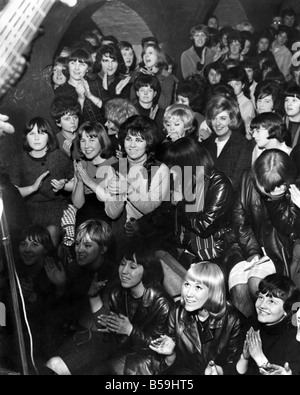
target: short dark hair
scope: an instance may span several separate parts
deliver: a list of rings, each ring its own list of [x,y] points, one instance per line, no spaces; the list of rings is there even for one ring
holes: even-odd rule
[[[177,96],[180,95],[184,97],[189,99],[189,105],[191,109],[195,112],[197,112],[201,113],[204,99],[204,88],[203,90],[192,81],[188,80],[184,80],[178,82],[176,93]]]
[[[288,189],[295,182],[296,176],[296,171],[295,166],[291,159],[289,155],[282,151],[274,149],[265,150],[259,157],[254,164],[252,169],[252,173],[254,178],[254,182],[259,193],[264,197],[271,197],[271,192],[282,185],[286,185]]]
[[[91,55],[88,51],[82,48],[75,48],[77,49],[73,49],[68,59],[68,63],[75,61],[78,61],[86,63],[89,67],[90,68],[91,68],[93,64],[92,60]]]
[[[236,30],[232,30],[231,33],[230,31],[227,38],[229,47],[232,42],[237,41],[241,44],[241,53],[245,45],[245,40],[241,33],[242,32],[240,32]]]
[[[263,295],[265,295],[283,300],[284,304],[283,307],[289,318],[291,318],[292,309],[294,304],[300,301],[300,291],[295,284],[289,277],[277,273],[268,276],[261,280],[257,291]]]
[[[80,146],[80,141],[82,137],[83,133],[85,133],[89,136],[95,137],[99,140],[101,147],[101,152],[100,156],[104,159],[108,159],[112,157],[113,150],[112,143],[110,139],[104,126],[99,123],[95,122],[92,122],[88,121],[81,125],[77,133],[76,139],[78,148],[80,153],[82,153]]]
[[[226,76],[227,70],[225,66],[222,62],[218,61],[208,64],[204,69],[203,74],[203,75],[206,81],[208,82],[208,76],[211,70],[214,70],[221,75],[221,80],[224,80],[225,76]]]
[[[277,139],[280,143],[284,143],[287,132],[287,128],[286,124],[283,119],[281,115],[271,112],[267,112],[258,115],[251,121],[250,128],[252,130],[258,129],[262,126],[264,128],[268,130],[269,135],[268,139]]]
[[[234,67],[227,70],[226,78],[227,82],[233,81],[237,81],[242,82],[243,86],[244,84],[243,91],[244,95],[250,99],[249,79],[245,70],[241,65]]]
[[[56,96],[51,105],[51,110],[50,108],[52,118],[57,122],[57,123],[61,121],[61,118],[67,115],[76,115],[79,117],[81,114],[81,107],[78,101],[79,100],[77,100],[70,96]]]
[[[158,127],[155,121],[145,116],[138,115],[129,118],[125,123],[121,125],[119,133],[119,142],[123,149],[124,147],[124,143],[127,135],[131,135],[135,136],[139,135],[146,141],[147,145],[146,150],[147,154],[154,153],[159,142],[159,136]]]
[[[97,52],[95,68],[100,71],[102,70],[101,62],[103,57],[107,56],[114,60],[118,62],[118,68],[116,73],[118,74],[125,71],[125,65],[123,57],[121,51],[117,45],[111,44],[110,44],[102,46]]]
[[[159,38],[153,37],[155,36],[151,36],[149,37],[142,38],[141,43],[142,47],[146,46],[145,45],[149,43],[153,43],[157,45],[158,47],[160,43],[158,39]]]
[[[47,146],[49,152],[56,150],[58,145],[56,137],[54,133],[53,132],[51,125],[49,121],[45,119],[40,117],[37,117],[32,119],[26,124],[23,137],[23,146],[26,151],[30,152],[33,150],[32,149],[29,145],[27,139],[27,135],[33,130],[35,126],[37,126],[38,132],[41,133],[46,133],[48,136],[48,142]]]
[[[43,226],[35,224],[33,224],[22,230],[19,236],[19,243],[27,239],[35,241],[43,245],[43,246],[46,250],[48,255],[52,257],[56,257],[56,253],[54,245],[50,234],[47,228]]]
[[[255,90],[254,95],[256,103],[260,99],[262,99],[268,96],[272,96],[272,99],[274,103],[274,110],[280,113],[282,112],[282,106],[281,89],[280,85],[274,81],[268,80],[264,81],[259,82]]]
[[[154,90],[157,94],[155,98],[154,97],[154,102],[158,102],[161,92],[161,86],[160,82],[157,77],[151,75],[141,74],[135,79],[134,84],[134,88],[135,92],[138,92],[142,87],[146,87],[150,86],[150,88]]]

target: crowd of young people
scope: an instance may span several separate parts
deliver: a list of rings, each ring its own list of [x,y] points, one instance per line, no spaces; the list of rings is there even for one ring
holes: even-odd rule
[[[191,29],[192,46],[181,55],[181,78],[175,74],[173,63],[156,37],[141,38],[142,54],[139,60],[131,43],[90,31],[71,47],[63,49],[54,60],[52,73],[53,101],[49,112],[56,130],[47,119],[37,117],[27,121],[23,135],[23,151],[11,166],[10,179],[2,180],[6,188],[3,198],[7,205],[17,270],[33,337],[38,368],[44,374],[147,375],[241,375],[248,374],[283,375],[300,374],[300,341],[296,331],[300,324],[295,307],[300,303],[300,159],[300,87],[293,52],[300,33],[294,11],[290,9],[270,21],[270,27],[255,32],[250,23],[220,27],[215,16]],[[186,272],[178,301],[168,293],[168,281],[157,253],[162,250],[171,255]],[[5,266],[1,264],[1,292],[3,300],[10,306]],[[0,116],[1,133],[11,133],[6,117]],[[2,356],[11,367],[16,361],[8,353]],[[25,325],[26,337],[31,331]],[[24,219],[20,223],[16,213]]]

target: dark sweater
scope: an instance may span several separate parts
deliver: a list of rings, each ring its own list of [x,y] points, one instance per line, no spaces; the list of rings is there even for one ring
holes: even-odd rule
[[[263,352],[270,363],[278,365],[282,367],[288,362],[293,373],[293,375],[300,375],[300,343],[296,339],[297,330],[286,319],[275,325],[271,326],[267,326],[258,322],[256,318],[251,318],[248,322],[247,329],[251,329],[251,325],[256,331],[260,329],[260,333],[262,342]],[[248,375],[260,375],[259,370],[254,360],[250,359]]]

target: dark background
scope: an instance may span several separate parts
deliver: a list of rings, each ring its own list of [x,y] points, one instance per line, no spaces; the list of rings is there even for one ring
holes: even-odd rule
[[[0,154],[1,162],[9,169],[11,161],[15,154],[21,150],[22,144],[21,136],[24,125],[27,121],[36,116],[50,118],[49,109],[53,96],[53,92],[49,82],[45,68],[50,65],[58,48],[77,39],[83,31],[88,30],[96,26],[106,34],[115,34],[119,39],[121,35],[134,44],[138,44],[143,33],[148,32],[158,37],[164,46],[164,50],[173,57],[179,63],[181,53],[190,46],[189,33],[191,26],[205,22],[210,14],[216,13],[220,20],[221,25],[230,24],[234,26],[244,20],[248,20],[257,30],[269,24],[274,14],[278,13],[283,7],[292,6],[300,14],[300,2],[291,0],[286,1],[282,0],[112,0],[108,1],[78,0],[78,5],[72,9],[60,4],[55,4],[46,19],[43,25],[45,32],[36,42],[33,49],[29,68],[17,87],[11,90],[0,102],[0,112],[9,115],[16,129],[16,134],[1,139],[0,146]],[[5,6],[8,0],[0,0],[0,10]]]

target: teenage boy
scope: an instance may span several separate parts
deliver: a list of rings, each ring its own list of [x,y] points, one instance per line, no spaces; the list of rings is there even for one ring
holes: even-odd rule
[[[51,114],[56,124],[61,131],[56,135],[60,149],[64,152],[70,157],[74,159],[79,159],[80,155],[77,147],[74,143],[79,124],[81,109],[79,102],[75,99],[69,96],[59,96],[54,99],[51,106]]]
[[[136,79],[134,83],[134,89],[136,93],[137,100],[134,104],[138,111],[140,115],[146,116],[156,121],[160,133],[161,141],[165,139],[166,135],[163,131],[163,121],[164,111],[159,107],[158,102],[161,92],[161,88],[159,80],[155,76],[140,74]]]

